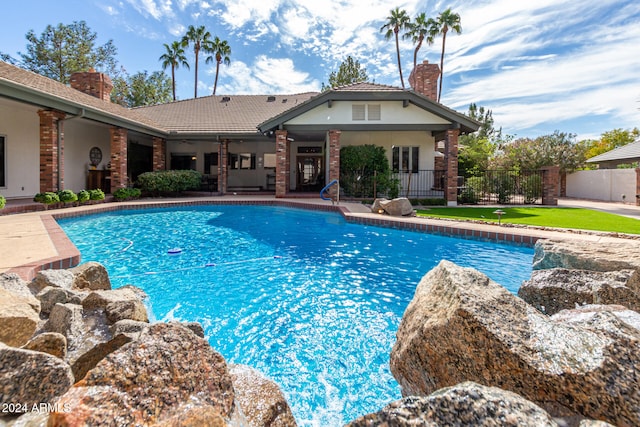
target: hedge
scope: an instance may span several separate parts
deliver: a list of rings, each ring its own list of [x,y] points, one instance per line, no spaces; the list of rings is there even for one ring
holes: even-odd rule
[[[158,195],[176,193],[189,190],[195,190],[199,189],[201,181],[201,173],[193,170],[170,170],[166,171],[145,172],[138,176],[137,184],[143,192],[153,195]]]

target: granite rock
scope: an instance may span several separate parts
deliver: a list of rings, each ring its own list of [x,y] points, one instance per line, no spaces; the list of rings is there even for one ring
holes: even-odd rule
[[[233,383],[237,403],[246,417],[251,427],[288,427],[297,425],[284,395],[277,384],[264,376],[258,371],[245,365],[230,365],[229,370]]]
[[[224,358],[210,347],[208,343],[184,327],[176,324],[158,323],[149,326],[137,340],[124,345],[104,358],[58,401],[58,405],[67,405],[69,412],[52,412],[49,423],[58,426],[104,425],[110,423],[121,425],[190,425],[185,421],[188,415],[194,417],[205,414],[204,419],[198,418],[197,425],[225,425],[238,416],[235,406],[233,385]]]
[[[564,309],[571,309],[581,305],[590,304],[618,304],[640,312],[640,273],[632,270],[606,271],[608,272],[567,269],[563,267],[543,270],[533,270],[530,281],[525,281],[518,292],[518,296],[545,314],[552,315]]]
[[[40,301],[41,307],[41,312],[45,314],[49,315],[54,306],[59,303],[62,304],[66,304],[68,301],[68,297],[67,292],[63,289],[58,287],[48,286],[40,291],[35,297]]]
[[[74,275],[72,287],[75,289],[86,290],[111,290],[111,282],[105,267],[101,264],[97,262],[87,262],[69,270]]]
[[[24,345],[21,348],[28,350],[43,352],[52,355],[61,359],[65,359],[67,352],[67,341],[65,336],[59,333],[53,332],[45,332],[35,336]]]
[[[390,200],[383,200],[379,202],[380,208],[384,210],[388,215],[393,216],[408,216],[414,213],[413,207],[410,201],[406,198],[397,198]]]
[[[109,326],[109,330],[113,336],[120,334],[128,334],[137,337],[143,331],[151,325],[146,322],[137,321],[129,319],[123,319]]]
[[[636,425],[640,419],[640,387],[637,367],[640,363],[640,341],[632,336],[619,336],[565,322],[553,321],[481,273],[443,261],[422,279],[402,319],[391,355],[391,371],[402,387],[403,395],[427,396],[438,389],[467,381],[471,381],[512,391],[536,403],[554,416],[566,417],[574,414],[622,425]]]
[[[74,304],[61,304],[59,303],[54,305],[47,321],[43,328],[44,331],[60,333],[66,337],[69,349],[72,350],[78,347],[82,341],[85,333],[85,324],[83,320],[83,310],[82,306]]]
[[[82,302],[84,308],[89,310],[94,309],[104,309],[108,319],[111,324],[124,319],[129,319],[139,321],[148,322],[148,317],[146,309],[140,297],[142,292],[130,286],[120,288],[111,290],[104,290],[91,292]]]
[[[70,366],[59,358],[46,353],[10,347],[0,343],[0,391],[0,404],[19,403],[29,408],[42,403],[51,403],[69,389],[73,383],[73,377]],[[4,412],[0,412],[0,417],[7,414]]]
[[[598,271],[609,271],[632,270],[640,274],[640,246],[637,241],[619,239],[615,242],[599,242],[595,244],[590,241],[566,240],[549,240],[538,240],[535,245],[535,250],[533,262],[533,270],[539,270],[557,268]]]
[[[124,345],[132,341],[134,339],[128,334],[117,334],[108,341],[97,344],[74,360],[71,366],[75,380],[78,381],[84,378],[88,371],[92,369],[102,360],[108,355],[115,351]]]
[[[426,397],[410,396],[394,402],[390,404],[378,412],[361,417],[348,424],[348,427],[357,427],[392,426],[396,427],[429,426],[448,426],[471,427],[479,426],[534,427],[554,427],[558,425],[545,410],[517,394],[494,387],[487,387],[471,382],[464,382],[448,388],[441,389]]]
[[[31,337],[37,329],[40,319],[39,315],[40,303],[32,296],[25,296],[0,288],[0,341],[12,346],[18,347],[25,344]],[[34,301],[37,302],[37,310],[34,309]]]
[[[21,279],[19,275],[14,273],[8,273],[0,273],[0,288],[7,290],[25,297],[33,296],[28,286],[28,283]]]
[[[74,276],[71,271],[64,269],[51,269],[47,270],[40,270],[28,286],[33,294],[37,294],[48,286],[51,286],[66,289],[71,289],[73,282]]]

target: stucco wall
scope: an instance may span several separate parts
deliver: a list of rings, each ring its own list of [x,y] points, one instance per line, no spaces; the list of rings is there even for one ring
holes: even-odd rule
[[[8,198],[30,197],[39,192],[39,118],[37,112],[37,108],[3,99],[0,99],[0,134],[6,137],[6,187],[0,187],[0,194]]]
[[[567,197],[580,198],[594,200],[622,202],[634,202],[636,191],[636,173],[635,169],[603,169],[601,170],[580,171],[567,175]],[[622,194],[626,196],[623,200]]]
[[[91,148],[95,146],[100,148],[102,152],[102,161],[97,167],[97,169],[102,169],[110,162],[110,140],[109,127],[78,118],[63,122],[64,132],[64,188],[73,190],[75,193],[87,187],[87,174],[90,167],[90,162],[89,153]]]

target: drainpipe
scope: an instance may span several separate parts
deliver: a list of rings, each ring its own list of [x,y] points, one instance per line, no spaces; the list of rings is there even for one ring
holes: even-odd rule
[[[62,190],[62,182],[60,170],[61,168],[61,156],[62,152],[61,147],[62,138],[61,133],[61,122],[68,121],[78,118],[85,118],[85,110],[86,109],[82,108],[80,114],[72,117],[61,119],[56,122],[57,132],[57,167],[58,171],[57,180],[57,185],[58,191]]]

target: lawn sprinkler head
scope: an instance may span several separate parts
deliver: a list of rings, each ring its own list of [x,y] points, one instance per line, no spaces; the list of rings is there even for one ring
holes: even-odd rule
[[[497,210],[492,213],[496,215],[497,215],[498,219],[499,225],[501,225],[501,218],[506,212],[502,210],[498,209]]]

